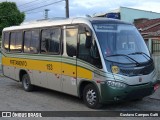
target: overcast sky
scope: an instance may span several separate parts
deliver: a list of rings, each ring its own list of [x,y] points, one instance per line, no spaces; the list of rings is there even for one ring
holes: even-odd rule
[[[111,10],[117,9],[121,6],[122,7],[126,7],[133,8],[150,11],[156,12],[160,13],[160,0],[119,0],[69,0],[70,10],[70,16],[73,17],[78,16],[93,15],[96,13],[103,13],[107,12]],[[0,2],[7,1],[17,2],[16,3],[17,5],[20,10],[21,11],[25,11],[26,15],[26,17],[25,21],[35,20],[44,18],[44,9],[49,9],[49,18],[60,17],[65,17],[65,1],[59,2],[59,3],[44,7],[41,7],[42,6],[50,4],[54,2],[60,1],[62,0],[0,0]],[[33,9],[39,7],[41,8],[33,10],[31,9]]]

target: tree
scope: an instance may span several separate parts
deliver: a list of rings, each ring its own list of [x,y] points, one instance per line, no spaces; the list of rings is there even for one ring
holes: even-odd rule
[[[25,17],[25,14],[24,13],[19,11],[16,4],[13,2],[4,2],[0,3],[0,37],[3,29],[3,28],[15,25],[19,25],[20,24],[24,21]]]

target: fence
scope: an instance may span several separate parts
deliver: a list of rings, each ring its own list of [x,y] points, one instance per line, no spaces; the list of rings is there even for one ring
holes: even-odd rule
[[[160,40],[152,40],[152,52],[153,54],[156,53],[160,52]]]

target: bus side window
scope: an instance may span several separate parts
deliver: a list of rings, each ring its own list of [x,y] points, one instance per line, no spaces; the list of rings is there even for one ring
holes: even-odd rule
[[[3,45],[4,49],[8,51],[9,49],[9,32],[5,32],[4,35],[3,39],[4,37],[3,41]]]
[[[39,51],[39,30],[32,30],[32,35],[31,39],[32,37],[30,44],[30,52],[33,53],[38,53]]]
[[[25,31],[24,36],[24,52],[27,53],[35,53],[33,54],[38,53],[39,49],[39,30],[31,30],[29,31]]]
[[[47,53],[48,52],[49,44],[49,34],[50,30],[48,29],[44,29],[46,30],[42,30],[42,34],[41,45],[41,53]]]
[[[87,38],[86,34],[82,33],[84,34],[79,34],[79,45],[78,58],[83,60],[87,62],[91,62],[90,49],[91,48],[88,48],[86,44],[87,40]]]
[[[51,29],[46,29],[42,30],[42,34],[41,47],[41,53],[48,54],[59,54],[60,52],[60,43],[61,33],[61,29],[59,28],[53,28]]]
[[[16,32],[11,32],[10,43],[10,51],[14,51],[16,46],[15,44],[16,38]]]
[[[22,41],[23,43],[22,38],[22,32],[17,32],[16,41],[15,45],[16,44],[15,48],[16,46],[16,51],[17,51],[21,52],[22,50]]]
[[[25,31],[24,36],[24,51],[25,53],[29,53],[30,52],[30,48],[31,36],[31,31]]]
[[[86,26],[80,26],[79,29],[79,42],[78,46],[79,44],[78,49],[78,58],[92,64],[97,67],[100,68],[102,68],[102,66],[98,50],[95,40],[93,40],[92,32],[91,32],[90,28],[89,28]]]
[[[19,32],[11,32],[10,43],[10,51],[13,52],[11,51],[16,52],[21,52],[22,50],[22,32],[18,31]]]
[[[77,41],[78,29],[76,28],[69,28],[71,29],[66,29],[66,45],[68,57],[69,56],[71,57],[76,56],[77,52]]]

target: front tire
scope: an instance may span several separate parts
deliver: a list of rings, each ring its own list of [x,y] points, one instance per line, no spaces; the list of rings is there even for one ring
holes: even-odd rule
[[[22,85],[24,90],[28,92],[33,91],[33,86],[30,81],[30,78],[28,74],[24,74],[22,77]]]
[[[101,107],[101,104],[99,102],[99,96],[97,88],[92,84],[87,84],[89,85],[85,86],[83,93],[83,98],[84,102],[86,105],[87,106],[90,108],[95,109],[97,109]]]

